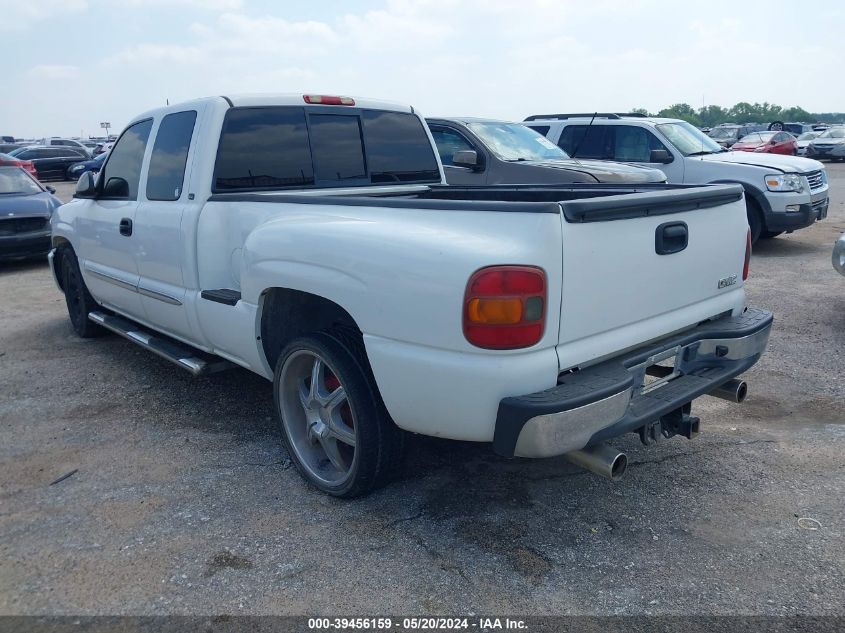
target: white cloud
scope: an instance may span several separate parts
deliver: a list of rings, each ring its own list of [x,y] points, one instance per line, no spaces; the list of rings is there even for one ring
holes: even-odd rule
[[[65,15],[85,11],[89,6],[87,0],[26,0],[22,1],[4,0],[2,8],[2,21],[4,29],[13,31],[26,29],[34,23],[45,20],[60,18]]]
[[[54,80],[73,79],[79,76],[80,68],[72,65],[38,65],[29,69],[29,74],[36,79]]]

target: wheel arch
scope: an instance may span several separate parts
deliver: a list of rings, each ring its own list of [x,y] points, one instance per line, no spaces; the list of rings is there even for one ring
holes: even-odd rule
[[[767,217],[772,212],[771,205],[762,190],[750,184],[744,182],[731,180],[716,180],[708,184],[737,184],[743,187],[746,197],[752,200],[756,205],[760,212],[764,229],[767,228]]]
[[[64,277],[62,271],[62,259],[66,251],[75,252],[71,243],[68,239],[62,236],[58,236],[54,235],[52,238],[52,246],[56,251],[53,267],[53,274],[58,285],[61,290],[64,291]]]
[[[280,353],[287,343],[302,335],[341,328],[359,335],[361,331],[356,321],[346,309],[334,301],[319,295],[296,289],[281,287],[271,287],[263,290],[260,295],[257,319],[257,330],[259,334],[264,357],[271,371],[275,368]]]

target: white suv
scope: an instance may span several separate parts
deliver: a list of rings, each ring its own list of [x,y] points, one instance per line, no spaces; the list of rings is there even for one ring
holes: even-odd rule
[[[739,183],[745,190],[749,224],[754,242],[760,237],[767,238],[809,226],[827,216],[829,202],[827,172],[820,162],[805,158],[754,152],[727,151],[691,124],[678,119],[656,118],[632,114],[537,114],[526,118],[525,124],[543,134],[574,158],[609,160],[632,163],[662,169],[670,183],[684,184]]]

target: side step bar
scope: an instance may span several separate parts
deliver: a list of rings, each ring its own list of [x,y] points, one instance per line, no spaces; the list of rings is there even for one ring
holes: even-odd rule
[[[197,350],[183,343],[175,341],[163,335],[151,332],[123,317],[95,311],[88,314],[90,320],[115,333],[168,360],[188,371],[195,376],[203,375],[225,370],[235,366],[229,361]]]

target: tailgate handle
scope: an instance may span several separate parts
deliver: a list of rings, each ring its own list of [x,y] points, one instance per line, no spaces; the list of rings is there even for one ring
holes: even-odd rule
[[[655,235],[655,250],[658,255],[667,255],[683,251],[688,246],[688,228],[686,222],[669,222],[661,224],[657,227]]]

